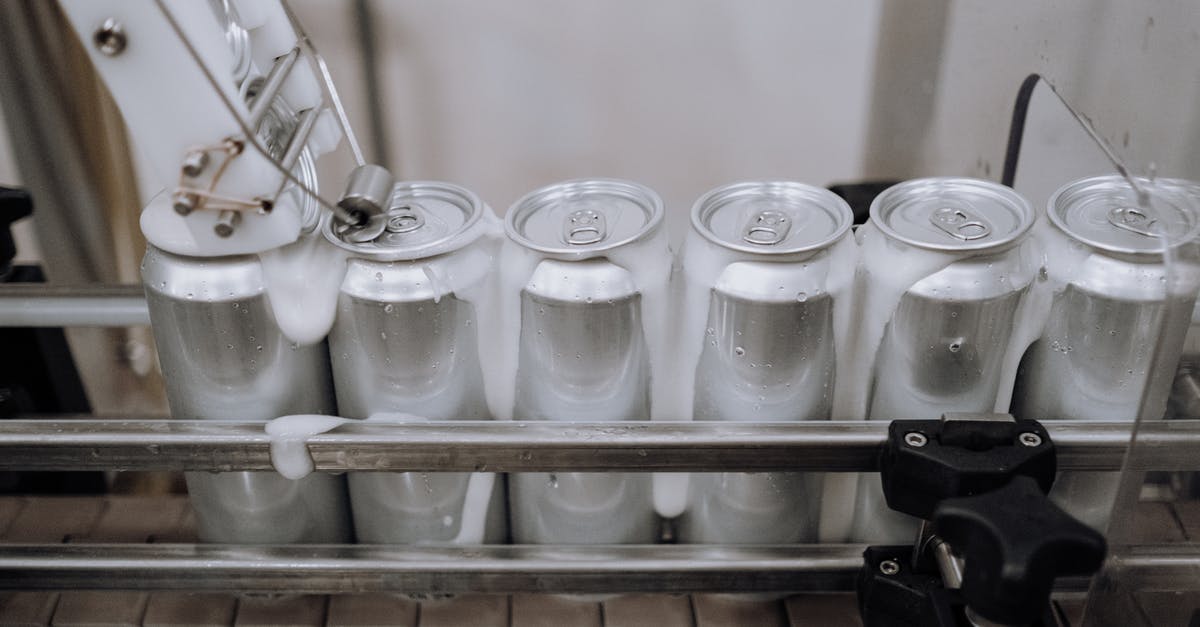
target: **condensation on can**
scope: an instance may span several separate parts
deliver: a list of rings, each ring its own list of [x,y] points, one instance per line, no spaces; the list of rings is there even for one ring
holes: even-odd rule
[[[1017,272],[1019,248],[1036,220],[1030,204],[1012,189],[986,181],[957,178],[914,179],[887,189],[873,201],[869,220],[893,245],[890,258],[867,260],[867,291],[882,289],[879,282],[891,271],[906,265],[908,255],[941,254],[948,263],[913,283],[901,295],[886,326],[871,369],[867,419],[935,419],[948,412],[993,412],[1004,377],[1004,366],[1022,298],[1033,279]],[[908,542],[915,537],[917,520],[886,508],[877,474],[863,474],[860,479],[853,535],[856,540],[874,542]]]
[[[1151,201],[1148,207],[1140,204],[1137,193],[1123,177],[1113,175],[1076,180],[1057,191],[1048,202],[1046,237],[1063,242],[1061,246],[1048,246],[1047,280],[1053,291],[1049,313],[1040,337],[1028,348],[1020,364],[1011,412],[1019,418],[1083,420],[1135,420],[1144,406],[1164,406],[1190,323],[1195,294],[1188,298],[1168,298],[1167,271],[1163,258],[1163,235],[1175,240],[1194,240],[1197,227],[1195,199],[1200,196],[1200,186],[1181,180],[1141,181]],[[1106,526],[1115,498],[1120,473],[1074,472],[1060,474],[1050,496],[1068,512],[1100,530]],[[1163,350],[1154,355],[1156,342]]]
[[[847,236],[854,216],[844,201],[826,190],[792,182],[749,182],[717,188],[699,199],[692,210],[692,232],[734,254],[716,277],[689,276],[694,270],[684,265],[686,289],[709,289],[707,320],[702,337],[687,337],[688,342],[704,342],[694,376],[694,420],[749,421],[789,421],[830,419],[836,371],[832,294],[807,287],[826,284],[826,277],[801,276],[829,268],[806,262]],[[740,543],[781,543],[815,541],[822,475],[815,473],[693,473],[687,508],[677,522],[678,538],[684,542]]]
[[[172,418],[192,420],[267,420],[290,414],[325,414],[335,412],[326,343],[300,347],[286,338],[276,324],[265,294],[261,264],[255,256],[196,258],[175,255],[150,247],[142,262],[142,275]],[[186,478],[202,541],[226,543],[335,543],[351,541],[352,535],[344,478],[318,473],[293,482],[274,472],[188,472]]]
[[[481,233],[473,228],[489,209],[473,193],[453,185],[429,181],[395,184],[385,211],[374,219],[380,223],[348,227],[328,218],[323,226],[326,238],[350,254],[338,297],[338,313],[329,337],[337,402],[343,416],[360,420],[383,414],[409,414],[432,420],[490,420],[485,397],[479,345],[477,305],[460,294],[482,290],[490,275],[488,254],[475,245]],[[464,514],[484,516],[482,542],[503,542],[507,536],[503,481],[494,480],[487,503],[467,503],[471,473],[414,473],[359,472],[350,474],[349,485],[357,537],[361,542],[393,544],[452,541],[474,524],[464,520]],[[468,269],[464,272],[446,270],[452,264]]]
[[[508,238],[526,249],[556,257],[539,261],[520,295],[520,332],[513,418],[525,420],[588,421],[647,420],[650,415],[650,357],[642,322],[643,301],[631,272],[598,255],[644,240],[660,228],[663,217],[662,203],[652,191],[637,184],[613,180],[593,179],[564,182],[535,191],[516,203],[505,218]],[[514,474],[509,478],[513,541],[521,543],[569,543],[573,544],[650,543],[657,538],[657,519],[653,510],[649,474],[560,472]]]

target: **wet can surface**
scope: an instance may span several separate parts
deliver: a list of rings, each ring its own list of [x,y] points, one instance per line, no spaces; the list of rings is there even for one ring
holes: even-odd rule
[[[143,260],[142,273],[154,333],[172,415],[177,420],[270,420],[286,414],[335,413],[326,343],[300,347],[284,336],[276,323],[265,294],[262,267],[257,256],[198,258],[175,255],[150,247]],[[274,472],[188,473],[186,478],[202,541],[226,543],[341,543],[353,539],[344,478],[317,473],[293,482]]]
[[[749,182],[717,188],[698,200],[692,211],[692,228],[683,255],[684,303],[705,310],[703,324],[690,323],[684,343],[702,346],[695,364],[691,414],[694,420],[747,421],[829,420],[832,413],[836,370],[834,294],[842,297],[830,259],[833,246],[841,241],[853,248],[850,230],[853,217],[847,203],[827,190],[791,182]],[[686,542],[729,543],[786,543],[815,541],[822,475],[815,473],[701,473],[691,475],[687,506],[677,523],[678,540]],[[840,268],[847,287],[853,268]]]
[[[1122,176],[1105,176],[1078,180],[1063,187],[1050,198],[1045,223],[1039,225],[1038,236],[1046,240],[1045,320],[1040,335],[1029,347],[1020,363],[1011,412],[1022,419],[1136,420],[1143,402],[1164,406],[1183,346],[1193,300],[1168,298],[1162,235],[1177,239],[1194,238],[1196,226],[1194,198],[1200,198],[1196,184],[1179,181],[1141,182],[1150,193],[1150,206],[1140,206],[1136,192]],[[1050,497],[1072,514],[1100,530],[1106,525],[1117,490],[1119,472],[1061,472]],[[1166,334],[1158,356],[1153,351],[1160,334]]]
[[[384,212],[361,227],[344,227],[327,218],[322,229],[328,240],[348,253],[346,274],[340,286],[337,315],[329,337],[338,407],[344,417],[359,419],[420,420],[490,420],[485,397],[479,345],[479,312],[485,307],[499,224],[479,198],[465,189],[445,183],[413,182],[396,184]],[[368,543],[501,543],[507,536],[503,478],[490,473],[411,473],[357,472],[348,476],[357,540]]]
[[[519,291],[519,334],[512,418],[519,420],[613,422],[649,419],[651,410],[651,361],[645,329],[647,285],[641,285],[634,264],[622,255],[660,234],[664,208],[657,195],[643,186],[622,181],[593,179],[564,182],[537,190],[515,203],[506,217],[506,264],[523,265],[517,282],[503,288]],[[510,475],[510,503],[514,543],[651,543],[657,538],[657,519],[653,511],[650,474],[557,472]],[[665,294],[665,273],[661,285],[652,288]]]
[[[861,229],[865,299],[861,358],[871,367],[865,413],[869,420],[935,419],[948,412],[992,412],[1012,381],[1016,357],[1012,346],[1021,302],[1034,278],[1028,235],[1036,217],[1029,203],[1008,187],[984,181],[954,177],[912,180],[889,188],[872,202],[869,224]],[[911,542],[918,528],[915,519],[888,509],[876,474],[861,475],[857,497],[853,536],[858,542]]]

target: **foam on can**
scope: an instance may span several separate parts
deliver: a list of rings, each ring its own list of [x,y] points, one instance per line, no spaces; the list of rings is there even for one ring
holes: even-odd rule
[[[1009,188],[986,181],[960,178],[915,179],[889,188],[872,202],[869,222],[857,232],[862,248],[863,311],[857,334],[854,410],[870,420],[935,419],[948,412],[993,412],[1011,388],[1019,355],[1015,344],[1030,312],[1023,299],[1036,273],[1037,253],[1028,234],[1036,218],[1028,202]],[[860,475],[852,535],[856,541],[901,542],[913,540],[917,521],[886,508],[877,474]]]
[[[348,255],[345,276],[339,287],[337,316],[329,337],[338,407],[344,417],[359,419],[401,414],[432,420],[489,420],[480,355],[481,318],[490,308],[489,282],[492,277],[499,238],[499,221],[476,195],[460,187],[439,182],[410,182],[395,184],[385,210],[359,226],[342,225],[328,217],[323,224],[324,236]],[[501,542],[507,537],[503,482],[490,473],[412,473],[354,472],[348,478],[358,541],[372,543]],[[487,484],[478,490],[472,503],[470,485]]]
[[[324,341],[302,347],[285,336],[276,322],[267,297],[262,263],[253,255],[202,258],[179,256],[150,246],[142,262],[142,275],[172,418],[190,420],[259,420],[264,422],[286,414],[335,413],[327,349]],[[186,477],[200,537],[204,541],[226,543],[334,543],[351,541],[352,534],[344,477],[318,473],[293,481],[273,472],[188,473]]]
[[[662,227],[664,209],[658,196],[640,184],[608,179],[583,179],[556,184],[534,191],[515,203],[506,216],[507,239],[502,254],[495,370],[489,372],[489,394],[496,414],[523,420],[589,421],[649,420],[665,367],[667,290],[671,259]],[[649,474],[559,472],[518,474],[510,476],[510,502],[513,540],[522,543],[647,543],[656,540],[657,524],[651,501]]]
[[[1168,270],[1163,261],[1164,236],[1174,242],[1195,240],[1197,232],[1196,207],[1197,185],[1182,180],[1139,181],[1151,200],[1146,207],[1139,203],[1138,194],[1123,177],[1113,175],[1081,179],[1062,187],[1049,200],[1046,217],[1035,232],[1046,252],[1044,279],[1036,290],[1042,322],[1021,362],[1011,412],[1019,418],[1085,420],[1135,420],[1144,403],[1151,403],[1153,418],[1161,417],[1183,345],[1194,301],[1168,298]],[[1119,483],[1119,472],[1072,472],[1060,474],[1050,495],[1065,510],[1101,531],[1106,526]],[[1154,355],[1155,342],[1166,333],[1160,354]]]
[[[826,190],[792,182],[745,182],[717,188],[699,199],[692,210],[692,227],[683,250],[682,297],[684,308],[677,352],[681,355],[680,414],[699,420],[750,421],[827,420],[833,415],[838,359],[846,356],[856,248],[850,230],[853,215],[844,201]],[[814,473],[705,473],[692,476],[687,505],[678,522],[678,539],[687,542],[746,543],[783,543],[816,541],[822,475]]]

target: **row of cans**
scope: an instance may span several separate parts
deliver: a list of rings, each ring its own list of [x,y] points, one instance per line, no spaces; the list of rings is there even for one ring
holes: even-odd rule
[[[485,419],[576,421],[680,420],[757,421],[930,419],[948,412],[1004,412],[1037,419],[1132,419],[1148,386],[1167,385],[1176,354],[1151,354],[1159,332],[1179,333],[1167,352],[1181,347],[1184,327],[1163,326],[1173,312],[1188,317],[1192,304],[1167,299],[1161,237],[1195,235],[1194,188],[1183,181],[1158,181],[1149,207],[1122,178],[1098,176],[1061,188],[1041,217],[1010,188],[968,178],[919,179],[896,185],[874,200],[868,223],[854,230],[849,206],[827,190],[793,182],[750,182],[720,187],[697,200],[681,255],[668,248],[662,200],[644,185],[609,179],[574,180],[542,188],[517,201],[501,223],[475,194],[454,185],[426,182],[397,184],[387,213],[358,228],[325,221],[319,234],[348,257],[328,343],[300,346],[288,340],[273,321],[257,257],[190,259],[150,249],[142,269],[173,416],[190,419],[269,419],[285,414],[334,413],[358,420],[398,413],[432,420]],[[787,543],[829,540],[909,541],[914,523],[886,509],[875,475],[838,483],[815,473],[700,473],[683,482],[656,482],[646,473],[394,473],[360,472],[289,480],[272,473],[189,473],[187,479],[203,539],[224,542],[371,542],[651,543],[659,538],[661,517],[671,517],[680,542]],[[1060,480],[1056,497],[1070,511],[1099,526],[1111,505],[1113,478],[1080,473]]]

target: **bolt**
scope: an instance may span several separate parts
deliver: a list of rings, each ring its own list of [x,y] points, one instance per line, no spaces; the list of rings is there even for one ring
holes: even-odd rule
[[[195,194],[180,191],[176,191],[172,196],[173,206],[175,212],[182,216],[187,216],[198,207],[199,197]]]
[[[122,24],[111,17],[104,20],[101,26],[94,32],[94,43],[99,50],[104,54],[108,56],[115,56],[121,53],[126,48],[127,40]]]
[[[241,220],[241,213],[234,210],[222,210],[218,216],[217,222],[214,226],[214,231],[217,236],[224,238],[230,237]]]
[[[1030,447],[1036,447],[1042,445],[1042,439],[1038,434],[1030,432],[1024,432],[1019,435],[1019,441],[1024,445]]]
[[[919,432],[908,432],[904,437],[905,443],[915,448],[919,448],[926,445],[928,441],[926,436]]]
[[[208,153],[200,150],[196,150],[186,153],[181,170],[184,175],[193,178],[199,176],[208,165],[209,159]]]
[[[900,570],[900,566],[898,562],[894,560],[884,560],[879,565],[879,569],[882,574],[890,576],[897,574]]]

